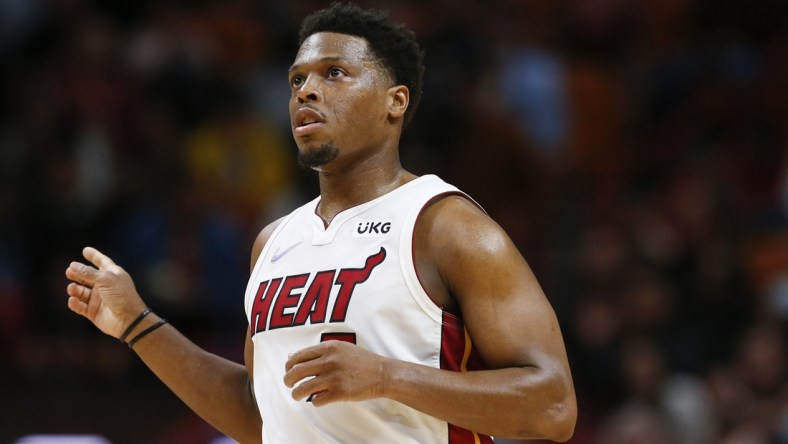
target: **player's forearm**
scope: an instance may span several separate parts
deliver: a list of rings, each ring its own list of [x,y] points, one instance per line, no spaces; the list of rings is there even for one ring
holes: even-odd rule
[[[217,429],[240,442],[260,442],[262,423],[251,389],[247,371],[244,366],[207,352],[197,346],[170,325],[164,325],[135,344],[133,348],[146,365],[186,404],[197,414]],[[155,316],[149,316],[153,318],[145,323],[150,325],[156,321]],[[140,331],[145,327],[141,326],[136,329]]]
[[[527,439],[546,439],[565,441],[571,437],[576,419],[576,403],[571,381],[559,372],[547,372],[532,367],[466,372],[462,373],[446,371],[400,361],[390,361],[384,396],[396,400],[425,413],[453,424],[476,432],[494,436]]]

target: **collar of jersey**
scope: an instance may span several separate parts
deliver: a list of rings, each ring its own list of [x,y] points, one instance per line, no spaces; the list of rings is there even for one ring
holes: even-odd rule
[[[394,195],[403,192],[419,183],[438,179],[433,175],[423,175],[391,191],[365,203],[345,209],[336,214],[326,228],[322,218],[317,213],[317,208],[320,202],[320,196],[313,200],[306,208],[312,213],[309,221],[313,229],[313,233],[312,245],[324,245],[332,242],[339,229],[349,220],[357,216],[387,200]]]

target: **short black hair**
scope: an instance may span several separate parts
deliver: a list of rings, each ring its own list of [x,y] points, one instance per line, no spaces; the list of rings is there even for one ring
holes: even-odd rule
[[[407,87],[410,93],[410,102],[404,116],[404,127],[409,124],[422,96],[424,66],[423,62],[424,54],[416,40],[415,33],[403,24],[390,21],[388,12],[374,9],[365,10],[352,3],[344,3],[335,2],[328,8],[317,11],[306,17],[302,22],[299,34],[299,46],[311,35],[321,32],[332,32],[360,37],[365,39],[374,55],[388,71],[394,81]]]

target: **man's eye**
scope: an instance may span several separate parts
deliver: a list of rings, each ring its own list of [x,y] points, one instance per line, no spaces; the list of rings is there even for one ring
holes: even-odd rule
[[[294,76],[291,80],[291,86],[297,87],[302,85],[304,80],[302,76]]]
[[[329,75],[329,77],[338,77],[344,74],[342,70],[338,68],[334,67],[332,68],[330,68],[328,73]]]

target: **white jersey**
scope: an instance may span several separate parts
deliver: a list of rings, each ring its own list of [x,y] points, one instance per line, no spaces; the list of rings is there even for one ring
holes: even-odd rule
[[[442,369],[460,371],[482,368],[461,320],[435,305],[419,283],[413,263],[412,242],[415,222],[423,208],[434,199],[449,194],[463,194],[434,175],[420,177],[380,197],[337,214],[327,227],[317,213],[318,198],[292,212],[276,228],[258,258],[246,290],[245,305],[254,347],[254,391],[263,421],[263,440],[264,444],[383,443],[445,444],[492,442],[491,438],[452,425],[389,399],[334,403],[317,408],[307,400],[295,401],[283,380],[287,355],[326,340],[346,340],[380,355]]]

